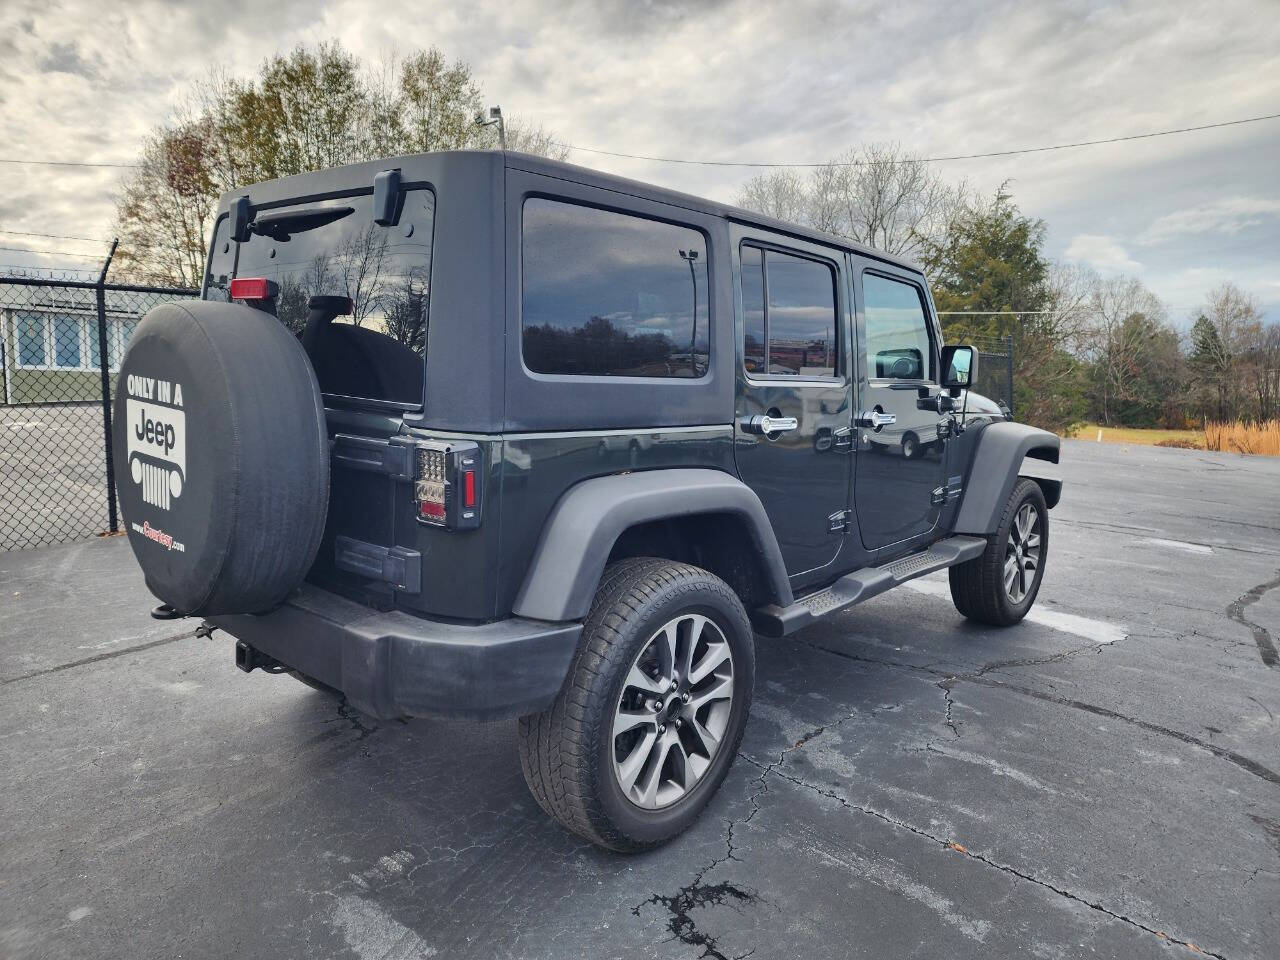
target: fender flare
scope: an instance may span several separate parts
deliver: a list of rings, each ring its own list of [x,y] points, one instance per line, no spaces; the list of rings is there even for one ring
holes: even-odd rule
[[[1061,441],[1055,434],[1020,423],[1010,422],[995,422],[984,428],[977,440],[954,529],[955,534],[985,536],[995,532],[999,525],[1003,511],[1026,456],[1058,464]],[[1060,495],[1061,481],[1035,479],[1045,490],[1047,505],[1056,506]]]
[[[767,600],[784,607],[794,601],[777,541],[760,500],[748,486],[730,474],[710,469],[678,468],[614,475],[582,481],[563,494],[547,518],[527,574],[513,605],[513,615],[548,621],[580,620],[586,616],[611,551],[618,537],[629,527],[650,521],[710,513],[731,513],[745,523],[773,596]]]

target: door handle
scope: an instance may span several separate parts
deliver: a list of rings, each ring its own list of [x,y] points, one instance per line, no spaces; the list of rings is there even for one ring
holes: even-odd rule
[[[855,424],[860,427],[866,427],[878,430],[885,426],[896,424],[896,414],[886,413],[879,409],[860,412],[855,419]]]
[[[744,431],[750,433],[764,435],[784,432],[797,429],[799,425],[798,419],[793,417],[774,417],[759,414],[744,418],[740,422]]]

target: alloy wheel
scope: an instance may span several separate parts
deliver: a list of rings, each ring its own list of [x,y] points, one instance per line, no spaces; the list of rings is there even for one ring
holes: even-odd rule
[[[638,807],[653,810],[672,805],[687,795],[708,772],[727,733],[734,700],[734,662],[728,639],[714,621],[703,615],[688,613],[671,619],[651,637],[638,654],[625,679],[614,714],[610,744],[613,772],[624,796]]]
[[[1033,503],[1024,503],[1016,513],[1008,538],[1004,566],[1004,588],[1010,601],[1016,604],[1022,601],[1031,587],[1040,566],[1041,546],[1041,516]]]

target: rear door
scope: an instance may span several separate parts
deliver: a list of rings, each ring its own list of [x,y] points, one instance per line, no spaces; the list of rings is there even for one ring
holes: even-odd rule
[[[840,251],[735,224],[731,230],[734,248],[739,363],[736,408],[736,458],[740,476],[759,495],[773,527],[793,586],[800,587],[823,580],[842,548],[851,479],[851,389],[849,339],[851,313]]]
[[[938,378],[939,335],[920,275],[857,256],[850,258],[856,271],[860,307],[859,342],[866,365],[866,388],[860,404],[867,419],[893,420],[880,426],[859,425],[855,506],[863,546],[869,550],[898,547],[904,549],[928,539],[937,523],[944,500],[944,480],[949,419],[926,406],[939,393]]]

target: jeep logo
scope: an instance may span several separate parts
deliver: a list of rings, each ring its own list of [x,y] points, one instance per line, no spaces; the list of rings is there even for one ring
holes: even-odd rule
[[[180,496],[186,481],[185,430],[185,411],[130,397],[126,401],[127,448],[131,480],[140,487],[144,502],[168,511],[173,499]],[[154,391],[162,396],[169,391]]]
[[[135,435],[138,440],[144,440],[149,444],[160,446],[166,459],[170,450],[174,447],[176,440],[176,430],[173,424],[154,419],[143,414],[141,419],[135,426]]]

